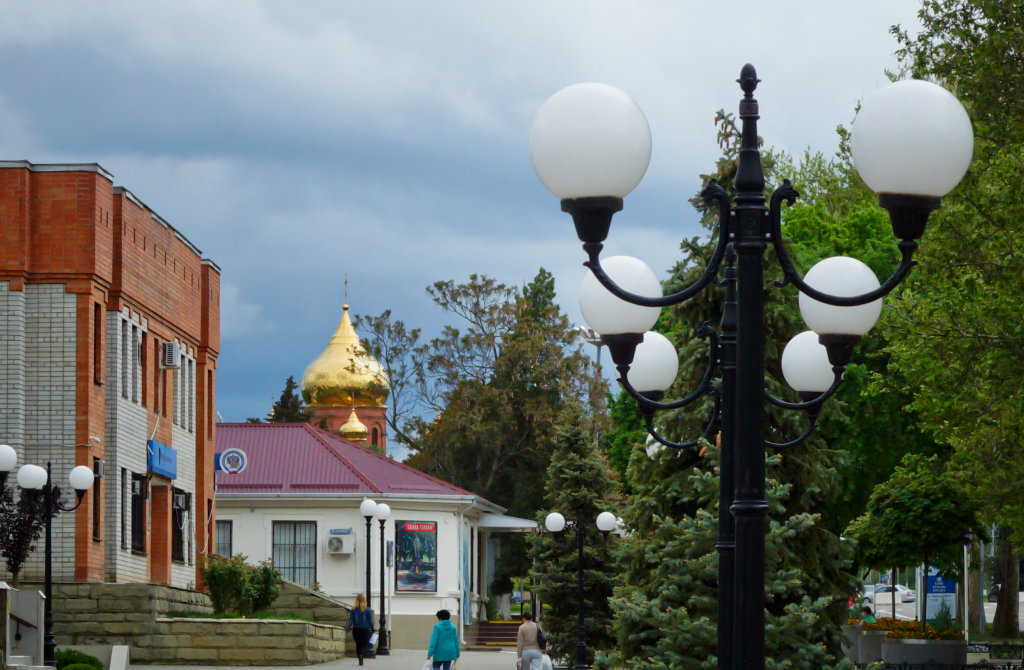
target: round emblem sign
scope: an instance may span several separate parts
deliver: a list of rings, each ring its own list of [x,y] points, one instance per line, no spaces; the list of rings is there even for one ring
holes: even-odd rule
[[[241,472],[246,468],[247,462],[247,458],[245,454],[241,449],[231,448],[221,453],[220,462],[222,471],[231,474],[236,474]]]

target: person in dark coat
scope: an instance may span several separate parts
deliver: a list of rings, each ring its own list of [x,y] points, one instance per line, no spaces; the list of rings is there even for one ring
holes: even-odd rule
[[[364,665],[364,657],[367,653],[369,645],[369,638],[374,631],[373,612],[367,605],[366,597],[362,594],[357,594],[355,602],[355,606],[350,612],[345,631],[351,631],[356,645],[356,650],[360,665]]]

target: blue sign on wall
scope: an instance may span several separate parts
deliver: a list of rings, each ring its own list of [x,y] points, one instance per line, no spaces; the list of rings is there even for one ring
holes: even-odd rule
[[[150,439],[147,443],[148,452],[147,467],[149,472],[171,479],[175,479],[177,474],[177,456],[176,452],[173,448]]]

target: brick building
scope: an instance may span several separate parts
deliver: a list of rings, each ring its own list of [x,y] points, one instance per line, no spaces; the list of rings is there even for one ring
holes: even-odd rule
[[[219,268],[187,239],[96,164],[35,165],[24,161],[0,161],[0,440],[19,451],[19,464],[52,462],[54,483],[66,488],[66,475],[76,465],[90,465],[101,477],[76,512],[59,514],[53,521],[54,581],[148,582],[183,587],[197,582],[197,557],[212,548],[215,371],[219,347]],[[42,546],[37,548],[21,574],[28,581],[42,578]]]

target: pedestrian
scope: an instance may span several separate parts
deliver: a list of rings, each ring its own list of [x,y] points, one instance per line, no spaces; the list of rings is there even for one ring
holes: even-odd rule
[[[364,665],[364,656],[369,652],[369,639],[374,631],[373,612],[367,605],[365,594],[357,594],[355,601],[355,605],[349,614],[346,631],[351,631],[355,642],[359,665]]]
[[[539,627],[533,620],[532,612],[527,611],[522,614],[523,622],[517,632],[517,656],[520,670],[539,670],[543,655],[539,642]]]
[[[862,623],[875,623],[876,619],[873,614],[872,608],[868,606],[864,606],[862,609]]]
[[[427,657],[432,660],[432,670],[451,670],[452,664],[460,655],[460,648],[457,630],[450,620],[451,614],[447,609],[441,609],[436,614],[438,622],[434,627],[430,640]]]

